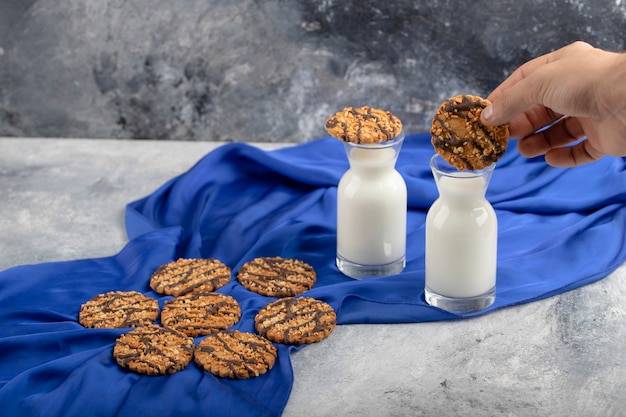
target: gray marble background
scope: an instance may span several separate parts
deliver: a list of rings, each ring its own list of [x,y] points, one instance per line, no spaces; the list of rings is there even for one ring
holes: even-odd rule
[[[0,0],[0,136],[163,139],[186,140],[301,142],[326,135],[322,126],[327,116],[347,105],[369,105],[389,109],[401,117],[408,133],[428,130],[433,111],[443,99],[461,93],[485,95],[519,65],[529,59],[579,39],[613,51],[625,50],[626,0],[553,1],[535,0],[416,1],[334,0],[183,0]]]

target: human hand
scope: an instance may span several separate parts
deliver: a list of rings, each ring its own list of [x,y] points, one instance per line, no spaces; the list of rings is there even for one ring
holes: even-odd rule
[[[547,164],[559,167],[570,167],[595,161],[606,155],[626,156],[626,54],[613,53],[594,48],[583,42],[576,42],[558,50],[531,60],[520,67],[487,97],[493,104],[483,109],[480,121],[489,126],[508,123],[511,137],[519,138],[518,149],[523,156],[532,157],[544,154]]]

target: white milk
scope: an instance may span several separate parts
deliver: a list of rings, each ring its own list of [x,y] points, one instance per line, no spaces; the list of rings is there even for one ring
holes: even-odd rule
[[[441,176],[436,180],[441,197],[432,204],[426,219],[426,246],[425,250],[426,262],[426,287],[437,294],[454,298],[466,298],[481,295],[492,289],[496,284],[497,220],[495,212],[484,196],[487,185],[483,177],[462,177],[463,173],[458,173],[459,177]]]
[[[397,150],[390,148],[369,149],[355,147],[349,148],[350,169],[343,176],[338,186],[337,223],[337,251],[340,256],[353,263],[364,265],[379,265],[388,264],[403,259],[405,255],[406,242],[407,190],[404,180],[394,167],[397,156]]]

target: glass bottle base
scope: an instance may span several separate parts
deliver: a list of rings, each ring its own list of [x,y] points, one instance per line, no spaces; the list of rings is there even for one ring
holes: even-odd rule
[[[339,270],[345,275],[351,278],[357,279],[361,279],[373,277],[393,275],[402,272],[406,265],[406,257],[404,256],[398,260],[388,264],[380,265],[363,265],[352,262],[344,258],[339,254],[336,255],[336,264]]]
[[[425,289],[425,295],[426,301],[429,305],[434,306],[452,313],[459,314],[469,314],[479,312],[491,306],[495,302],[496,289],[495,285],[492,289],[478,296],[465,298],[457,298],[444,296],[434,292],[427,287]]]

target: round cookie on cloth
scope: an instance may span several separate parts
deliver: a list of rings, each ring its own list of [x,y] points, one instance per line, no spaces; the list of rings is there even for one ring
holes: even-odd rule
[[[274,342],[293,345],[308,344],[318,342],[327,337],[334,329],[336,325],[336,315],[331,305],[320,300],[309,297],[303,297],[295,298],[291,297],[274,301],[261,308],[255,317],[255,329],[262,336]]]
[[[194,291],[213,291],[225,285],[230,281],[231,275],[231,269],[217,259],[187,258],[182,258],[173,262],[160,266],[153,274],[150,280],[150,287],[156,292],[162,294],[177,296]]]
[[[116,341],[113,351],[113,355],[119,365],[124,368],[137,373],[149,375],[166,375],[175,373],[186,367],[192,359],[195,346],[194,339],[174,330],[152,325],[144,327],[140,327],[119,337]]]
[[[245,379],[259,376],[267,372],[274,366],[277,356],[276,348],[266,339],[254,334],[238,331],[230,331],[226,330],[207,337],[197,345],[194,355],[194,362],[203,369],[217,376],[232,379]]]
[[[135,291],[113,291],[97,295],[82,305],[79,314],[79,323],[85,327],[90,328],[114,328],[137,327],[151,324],[157,319],[159,312],[158,301],[152,298]]]
[[[328,118],[325,124],[325,128],[330,135],[345,142],[350,142],[360,144],[373,144],[385,142],[395,138],[402,132],[402,124],[400,120],[390,112],[377,109],[366,106],[358,108],[350,107],[345,108],[341,111],[334,114]]]
[[[449,99],[442,103],[434,117],[431,128],[431,142],[436,152],[440,154],[448,163],[460,170],[480,170],[499,160],[506,151],[509,133],[507,125],[500,125],[493,127],[484,125],[480,120],[481,111],[491,102],[480,97],[469,95],[460,95]]]
[[[312,288],[316,281],[316,274],[314,268],[301,260],[277,257],[258,257],[244,264],[238,271],[237,278],[241,285],[251,291],[262,295],[276,297],[288,297],[297,295]]]
[[[215,333],[228,328],[238,322],[241,316],[241,310],[239,305],[233,297],[213,292],[198,292],[194,291],[167,301],[166,302],[161,313],[161,322],[164,327],[173,329],[190,336],[200,336]]]

